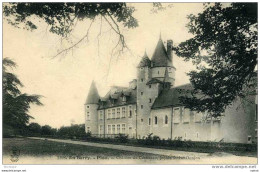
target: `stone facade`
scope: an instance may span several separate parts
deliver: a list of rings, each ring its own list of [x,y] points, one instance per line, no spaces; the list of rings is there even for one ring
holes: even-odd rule
[[[129,83],[129,87],[113,87],[104,97],[100,97],[93,81],[85,105],[85,118],[86,132],[90,132],[94,135],[101,137],[113,137],[120,133],[127,135],[131,138],[143,138],[151,133],[158,136],[162,139],[177,139],[197,141],[219,141],[243,143],[251,143],[257,140],[257,105],[256,96],[250,96],[251,101],[236,100],[231,106],[227,108],[225,112],[221,118],[216,118],[207,119],[205,113],[201,113],[193,112],[183,106],[179,101],[178,97],[182,94],[177,90],[182,89],[186,90],[193,89],[191,84],[175,87],[175,68],[172,62],[172,41],[168,39],[166,49],[161,39],[159,39],[153,55],[151,59],[145,53],[137,68],[137,78]]]

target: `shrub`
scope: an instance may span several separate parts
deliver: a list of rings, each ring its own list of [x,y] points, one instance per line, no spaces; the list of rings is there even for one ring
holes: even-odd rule
[[[128,135],[120,134],[114,138],[116,138],[116,140],[117,140],[121,143],[127,143],[128,141]]]

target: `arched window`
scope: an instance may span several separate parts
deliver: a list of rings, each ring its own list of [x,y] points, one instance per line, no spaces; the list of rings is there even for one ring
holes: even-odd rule
[[[154,122],[156,126],[158,123],[157,115],[156,117],[155,115]]]
[[[168,117],[169,116],[165,115],[165,124],[168,124]]]

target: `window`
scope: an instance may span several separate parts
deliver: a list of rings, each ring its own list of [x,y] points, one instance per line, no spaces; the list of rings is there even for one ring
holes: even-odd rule
[[[99,119],[102,120],[103,120],[103,111],[100,111],[99,114]]]
[[[129,118],[132,118],[132,106],[129,106]]]
[[[141,122],[143,122],[143,119],[141,119]]]
[[[199,133],[197,131],[196,136],[198,139],[199,137]]]
[[[90,119],[90,114],[91,113],[87,112],[86,120],[89,121]]]
[[[159,75],[159,70],[158,73]]]
[[[89,106],[86,107],[89,108]]]
[[[115,131],[115,125],[112,125],[112,134],[116,134]]]
[[[143,95],[143,92],[141,92],[141,95]]]
[[[112,117],[114,120],[115,116],[115,109],[112,109]]]
[[[143,105],[141,105],[141,109],[143,109]]]
[[[125,117],[126,110],[125,107],[122,107],[122,118],[126,118]]]
[[[183,119],[183,123],[189,123],[190,121],[190,109],[186,108],[184,110]]]
[[[112,118],[111,117],[111,110],[109,108],[107,118],[108,119]]]
[[[180,108],[175,108],[174,111],[173,122],[177,124],[178,123],[180,123]]]
[[[251,143],[252,139],[251,141],[251,136],[248,136],[248,143]]]
[[[100,125],[99,128],[99,134],[103,134],[103,125]]]
[[[120,118],[120,108],[117,108],[117,118]]]
[[[141,82],[145,81],[143,80],[145,79],[141,78]]]
[[[87,127],[87,131],[88,133],[92,131],[91,130],[90,127]]]
[[[150,103],[152,103],[152,99],[150,97],[149,102]]]
[[[151,88],[151,85],[149,85],[149,88]]]
[[[125,134],[126,125],[124,124],[122,124],[122,134]]]
[[[168,117],[169,116],[165,115],[165,119],[164,123],[167,124],[168,124]]]
[[[188,137],[187,136],[186,132],[185,134],[184,132],[184,138]]]
[[[158,120],[156,115],[154,118],[154,124],[157,125],[158,124]]]
[[[151,123],[151,118],[149,118],[148,120],[148,124],[150,127]]]
[[[107,132],[107,134],[111,134],[111,125],[108,125]]]
[[[117,134],[121,133],[120,132],[120,124],[117,124]]]

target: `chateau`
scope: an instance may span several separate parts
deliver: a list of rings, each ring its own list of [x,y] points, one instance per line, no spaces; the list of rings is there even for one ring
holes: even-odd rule
[[[167,40],[166,49],[160,37],[151,59],[145,53],[137,67],[137,78],[130,82],[128,87],[113,86],[110,90],[104,97],[100,97],[94,82],[92,82],[85,104],[85,124],[86,132],[90,132],[94,135],[100,137],[113,137],[119,133],[127,135],[130,138],[142,138],[151,133],[158,136],[162,139],[174,139],[180,137],[184,140],[201,141],[218,141],[244,143],[251,143],[257,140],[257,95],[250,96],[251,102],[244,102],[244,109],[241,105],[241,99],[236,100],[231,106],[227,108],[225,112],[221,118],[216,118],[206,119],[206,114],[194,112],[186,108],[180,103],[179,98],[183,94],[180,90],[189,90],[194,88],[189,84],[175,87],[175,73],[176,69],[173,65],[173,53],[172,48],[173,44],[173,40]]]

